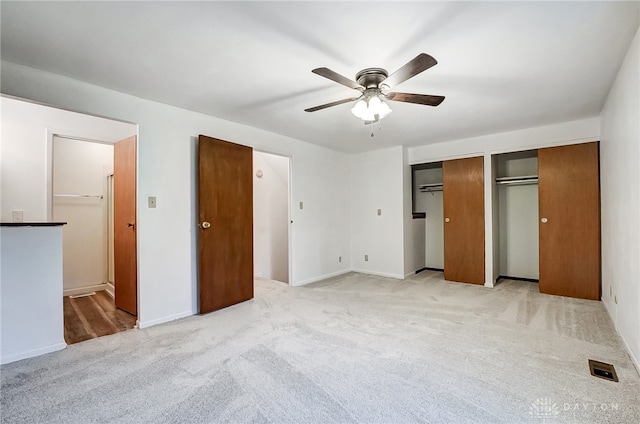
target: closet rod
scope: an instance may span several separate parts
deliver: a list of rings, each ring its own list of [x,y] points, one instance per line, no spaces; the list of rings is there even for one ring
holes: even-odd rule
[[[77,198],[75,197],[82,198],[98,198],[102,199],[103,197],[103,195],[90,195],[70,194],[53,194],[54,197],[72,197]]]
[[[538,184],[538,179],[536,178],[534,179],[526,179],[504,180],[496,180],[496,184],[501,185],[525,185]]]
[[[442,191],[443,189],[443,183],[431,183],[429,184],[421,184],[418,186],[419,190],[423,192],[436,191]]]

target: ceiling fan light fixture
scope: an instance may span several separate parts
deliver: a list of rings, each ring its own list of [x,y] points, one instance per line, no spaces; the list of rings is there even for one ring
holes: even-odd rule
[[[392,110],[389,106],[388,103],[381,99],[380,98],[380,103],[378,107],[378,111],[377,114],[378,114],[380,118],[384,118],[392,112]]]
[[[363,99],[359,100],[358,100],[352,108],[351,111],[353,115],[363,120],[363,116],[368,113],[367,112],[368,106],[367,107],[367,102]]]
[[[392,111],[388,104],[379,97],[381,95],[375,94],[369,96],[364,99],[358,100],[351,111],[355,116],[362,120],[367,122],[376,121],[385,117]]]

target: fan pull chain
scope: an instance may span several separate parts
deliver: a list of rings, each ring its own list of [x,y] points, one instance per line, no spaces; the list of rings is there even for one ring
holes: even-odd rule
[[[371,126],[371,137],[373,138],[375,136],[374,133],[375,123],[372,123]],[[382,124],[380,120],[377,121],[379,125],[379,130],[382,130]]]

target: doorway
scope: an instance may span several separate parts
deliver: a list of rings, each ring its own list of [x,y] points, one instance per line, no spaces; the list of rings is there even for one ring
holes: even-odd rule
[[[290,280],[289,263],[289,236],[290,184],[290,158],[263,152],[253,151],[253,181],[254,259],[254,269],[255,277],[273,280],[289,284]]]
[[[135,137],[116,144],[105,142],[76,138],[69,136],[53,135],[51,150],[51,216],[53,220],[67,223],[63,229],[63,299],[65,340],[69,344],[134,328],[137,317],[137,297],[135,241],[135,228],[127,228],[129,240],[124,239],[115,227],[123,212],[135,226]],[[123,163],[118,158],[118,149],[122,150],[121,143],[133,148],[133,163]],[[133,280],[120,270],[123,262],[133,262]],[[133,210],[120,199],[123,191],[134,200]],[[127,246],[133,244],[133,256]],[[127,293],[133,286],[133,293]],[[123,255],[129,259],[123,261]]]

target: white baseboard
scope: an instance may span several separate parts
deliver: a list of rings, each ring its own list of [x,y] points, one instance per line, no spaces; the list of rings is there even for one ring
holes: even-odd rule
[[[106,282],[106,287],[105,291],[113,300],[115,295],[114,286],[112,283],[108,282],[107,284]]]
[[[396,274],[382,273],[373,271],[354,269],[351,271],[358,273],[384,277],[397,279],[402,280],[405,278],[402,274]]]
[[[103,284],[99,284],[70,289],[64,289],[63,296],[74,296],[90,294],[90,293],[98,291],[106,290],[108,285],[105,283],[101,283]]]
[[[621,338],[630,358],[636,369],[636,370],[640,376],[640,359],[634,353],[624,336],[618,329],[617,323],[613,313],[609,306],[609,303],[604,300],[602,297],[601,300],[614,325],[616,332]]]
[[[67,344],[63,342],[39,348],[4,356],[0,360],[0,364],[6,364],[20,360],[29,358],[65,349],[67,346]]]
[[[194,315],[193,311],[189,310],[180,313],[156,319],[149,321],[138,321],[138,328],[143,329],[141,328],[146,328],[168,322],[183,318]]]
[[[289,285],[293,286],[301,286],[315,282],[330,278],[341,275],[351,272],[351,271],[352,270],[348,269],[347,270],[343,270],[328,274],[297,282],[294,282]]]
[[[627,342],[625,338],[616,328],[616,331],[621,338],[633,363],[635,367],[638,374],[640,375],[640,361],[638,357],[637,358]]]

